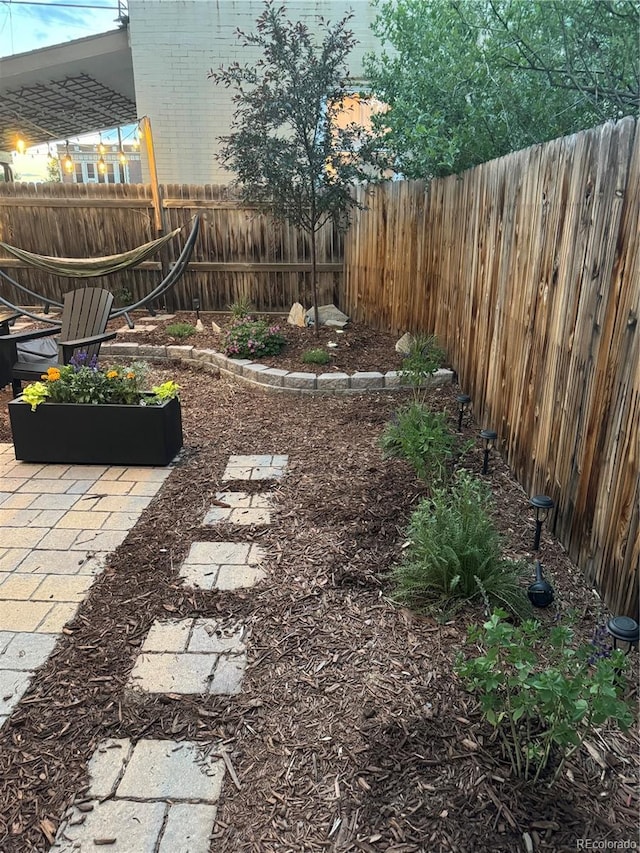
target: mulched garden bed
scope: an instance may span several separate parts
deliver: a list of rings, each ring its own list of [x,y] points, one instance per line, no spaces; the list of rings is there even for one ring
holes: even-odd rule
[[[320,373],[337,371],[342,372],[393,370],[401,367],[402,357],[394,350],[398,336],[373,331],[364,324],[351,322],[341,331],[321,325],[317,336],[312,326],[304,328],[288,324],[286,315],[254,315],[267,318],[270,323],[277,324],[286,340],[285,348],[277,355],[255,358],[261,363],[287,370]],[[222,351],[220,335],[212,331],[212,321],[223,329],[227,328],[231,319],[230,314],[207,312],[199,314],[204,330],[185,338],[172,338],[165,331],[167,327],[179,323],[196,324],[196,315],[192,312],[178,312],[170,319],[165,320],[135,311],[132,318],[137,327],[156,326],[155,330],[147,332],[134,330],[119,332],[117,342],[126,342],[167,345],[191,345],[198,348]],[[324,348],[332,360],[322,365],[304,363],[301,358],[307,350]],[[124,321],[120,319],[109,324],[109,329],[122,329]]]
[[[464,647],[467,625],[484,617],[480,607],[463,611],[444,623],[391,604],[388,570],[400,558],[405,522],[425,491],[405,462],[382,460],[377,436],[407,393],[315,398],[286,397],[176,365],[158,369],[158,378],[176,378],[180,382],[186,447],[178,465],[106,568],[0,735],[0,850],[5,853],[47,850],[64,809],[87,785],[86,764],[98,742],[107,737],[225,740],[241,789],[226,778],[211,849],[225,853],[276,851],[353,851],[489,853],[525,850],[523,833],[539,851],[575,851],[576,839],[623,840],[636,838],[638,806],[638,732],[601,731],[589,751],[576,754],[553,790],[516,782],[492,745],[474,700],[463,691],[452,671],[455,654]],[[200,698],[168,695],[131,701],[123,688],[153,620],[196,616],[249,626],[249,666],[240,696]],[[277,513],[270,528],[201,528],[200,523],[217,490],[229,454],[289,453],[287,478],[275,487]],[[230,539],[258,541],[266,550],[268,579],[255,588],[230,592],[192,591],[177,581],[177,567],[193,541]],[[608,615],[560,546],[544,529],[540,555],[560,612],[577,611],[577,633],[588,639]],[[495,498],[495,515],[509,554],[532,560],[533,519],[526,496],[496,455],[487,478]],[[455,387],[433,390],[428,397],[432,408],[448,412],[455,428]],[[477,441],[464,463],[479,474],[483,454]],[[464,439],[475,440],[477,424],[464,425]],[[362,362],[362,368],[390,369],[393,365]],[[634,655],[631,684],[637,684],[638,655]],[[6,423],[0,422],[0,440],[9,440]],[[539,614],[551,623],[556,608]]]

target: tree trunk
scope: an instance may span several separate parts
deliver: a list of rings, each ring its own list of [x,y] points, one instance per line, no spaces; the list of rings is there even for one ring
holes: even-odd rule
[[[310,234],[311,263],[312,300],[314,312],[314,325],[315,335],[319,337],[319,317],[318,306],[317,283],[317,259],[316,236],[315,228],[312,228]]]

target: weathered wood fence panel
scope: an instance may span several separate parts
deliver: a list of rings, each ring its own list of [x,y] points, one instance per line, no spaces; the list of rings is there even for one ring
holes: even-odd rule
[[[428,188],[420,182],[399,182],[357,191],[366,208],[357,213],[345,242],[345,286],[339,306],[354,318],[395,333],[420,330],[435,332],[447,349],[463,389],[472,395],[480,424],[497,429],[502,450],[516,476],[529,494],[546,493],[555,500],[554,531],[584,572],[587,582],[596,584],[612,609],[637,616],[638,612],[640,421],[640,361],[638,319],[640,312],[640,134],[632,118],[509,155],[460,175],[433,181]]]
[[[132,270],[98,280],[125,302],[142,297],[156,285],[180,252],[194,214],[202,213],[201,231],[189,268],[167,297],[167,308],[191,310],[193,297],[198,296],[203,310],[224,310],[240,296],[249,297],[259,311],[287,311],[295,300],[311,303],[305,291],[310,291],[310,263],[308,239],[293,226],[281,223],[255,209],[244,207],[230,196],[226,187],[178,185],[160,187],[165,231],[180,227],[184,230],[160,255]],[[91,257],[119,253],[156,238],[150,187],[141,185],[59,184],[0,184],[0,237],[2,241],[36,253],[72,257]],[[321,302],[334,302],[342,274],[343,237],[328,225],[318,234],[319,294]],[[52,276],[29,269],[0,250],[0,267],[22,285],[53,299],[80,284],[77,280]],[[11,301],[25,302],[14,287],[0,281],[0,293]]]

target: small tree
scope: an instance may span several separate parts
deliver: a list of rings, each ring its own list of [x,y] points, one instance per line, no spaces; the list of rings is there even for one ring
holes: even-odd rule
[[[236,107],[230,134],[221,138],[220,160],[224,167],[236,173],[235,184],[242,199],[269,212],[281,221],[289,221],[308,234],[310,243],[312,296],[316,335],[319,327],[317,285],[317,233],[328,221],[344,231],[348,225],[350,212],[356,203],[350,191],[353,182],[364,177],[357,154],[367,133],[352,122],[338,124],[337,117],[350,93],[345,82],[348,76],[347,57],[357,41],[347,26],[351,13],[334,25],[319,17],[317,43],[305,22],[288,22],[284,5],[276,8],[271,0],[267,0],[264,11],[257,21],[254,35],[236,31],[242,46],[262,51],[262,58],[252,64],[233,63],[208,74],[215,82],[235,89],[233,100]]]

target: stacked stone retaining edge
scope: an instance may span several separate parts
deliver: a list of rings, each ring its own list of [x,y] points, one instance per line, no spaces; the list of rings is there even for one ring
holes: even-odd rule
[[[158,362],[167,361],[181,361],[205,370],[218,371],[231,375],[249,384],[260,385],[270,390],[294,394],[344,394],[395,390],[408,387],[402,385],[398,371],[379,372],[375,371],[357,372],[351,375],[339,372],[316,374],[308,372],[299,372],[270,367],[247,359],[230,358],[212,349],[201,349],[186,345],[168,346],[128,343],[104,344],[101,348],[101,358],[114,357]],[[424,383],[423,387],[434,387],[452,383],[453,370],[439,369]]]

